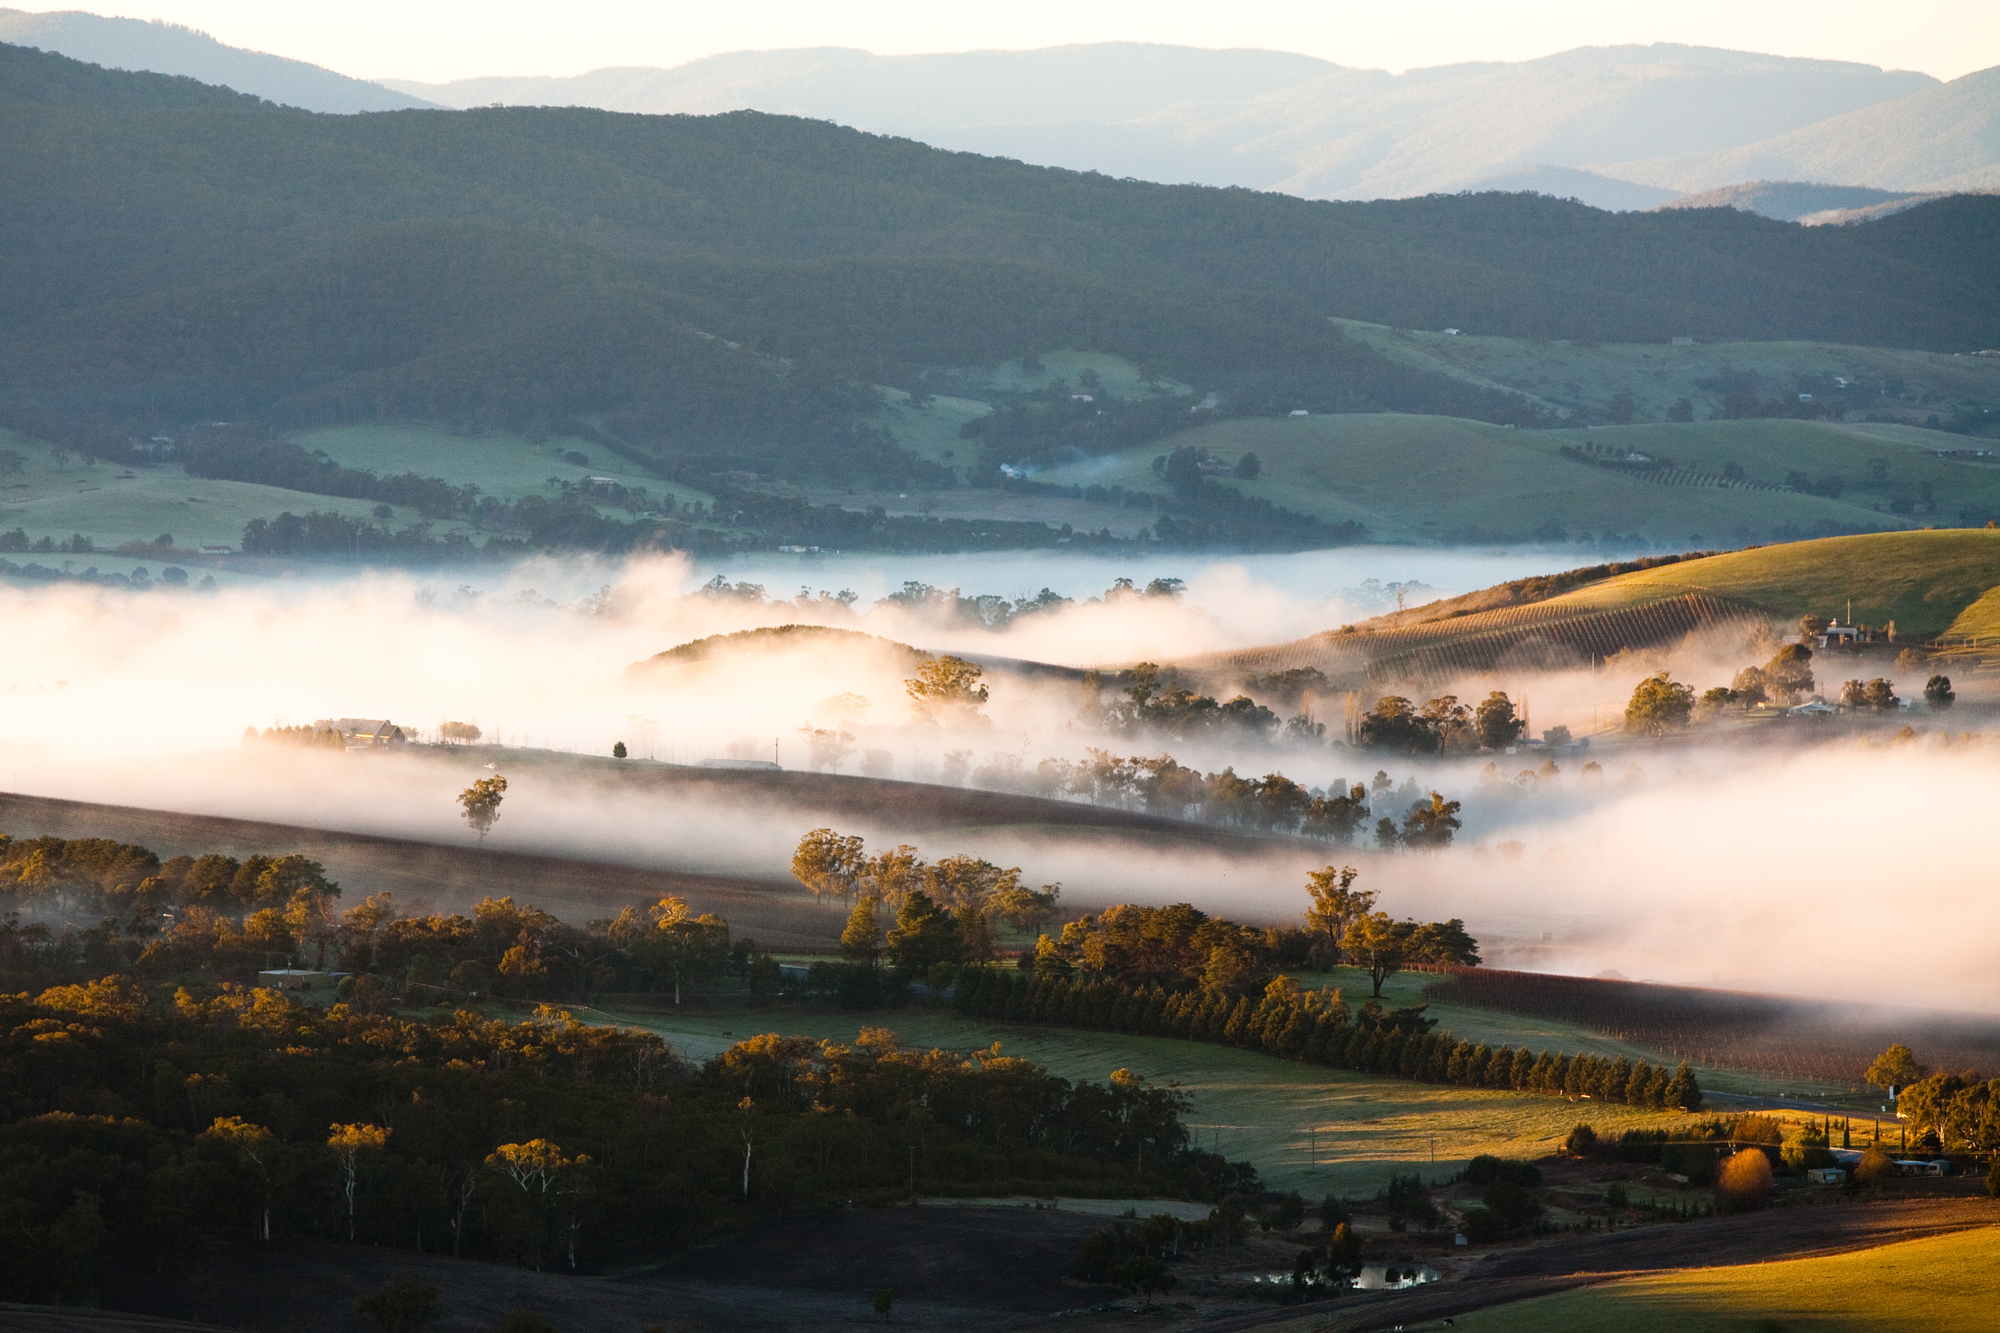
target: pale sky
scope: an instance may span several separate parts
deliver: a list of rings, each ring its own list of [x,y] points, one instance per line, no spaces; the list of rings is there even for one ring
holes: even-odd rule
[[[1946,79],[2000,64],[2000,0],[1652,0],[1644,4],[1605,0],[1243,0],[1228,4],[1159,0],[1015,0],[979,5],[893,0],[758,0],[740,4],[636,3],[632,0],[338,0],[98,0],[91,12],[177,22],[203,30],[228,44],[311,61],[350,75],[439,81],[477,75],[566,75],[610,65],[673,65],[721,51],[828,45],[862,48],[883,54],[1030,48],[1113,39],[1207,47],[1260,47],[1310,54],[1346,65],[1396,70],[1474,60],[1521,60],[1585,45],[1674,42],[1918,70]]]

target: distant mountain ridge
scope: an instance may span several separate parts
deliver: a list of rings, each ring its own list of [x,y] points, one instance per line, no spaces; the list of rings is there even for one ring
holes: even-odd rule
[[[1691,194],[1762,181],[1812,181],[1930,196],[2000,186],[2000,67],[1943,84],[1921,73],[1670,44],[1580,48],[1528,61],[1470,63],[1388,74],[1283,51],[1111,42],[1040,49],[891,56],[835,47],[722,53],[668,69],[621,66],[568,77],[471,78],[444,84],[354,79],[304,62],[229,47],[187,27],[82,13],[0,10],[0,39],[111,67],[187,76],[309,111],[347,113],[433,106],[561,105],[650,114],[707,114],[746,109],[824,120],[954,150],[1151,181],[1237,186],[1314,198],[1360,200],[1491,189],[1551,194],[1612,211],[1647,210]],[[1760,212],[1768,192],[1745,196],[1736,205]]]
[[[195,29],[159,21],[104,17],[80,11],[32,12],[0,8],[0,42],[43,49],[105,67],[186,76],[279,103],[317,112],[350,113],[432,107],[437,103],[301,61],[228,46]]]
[[[1275,190],[1313,198],[1369,199],[1486,188],[1530,188],[1613,209],[1653,207],[1694,187],[1626,176],[1604,163],[1720,154],[1941,86],[1929,76],[1859,65],[1670,45],[1583,48],[1524,62],[1462,64],[1392,75],[1279,52],[1107,43],[1023,51],[885,57],[839,48],[729,53],[666,69],[604,69],[568,78],[475,79],[437,85],[388,80],[386,85],[449,105],[584,105],[622,111],[708,113],[747,108],[824,119],[948,148],[1118,176]],[[1703,182],[1712,187],[1744,179],[1735,175]]]
[[[1725,150],[1631,161],[1599,161],[1593,169],[1640,183],[1692,192],[1744,181],[1769,180],[1812,181],[1923,193],[1944,193],[2000,186],[2000,65],[1958,79],[1837,115],[1810,125]]]

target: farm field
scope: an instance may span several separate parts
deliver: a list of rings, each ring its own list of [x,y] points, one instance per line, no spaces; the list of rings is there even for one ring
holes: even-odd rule
[[[1068,1079],[1102,1081],[1116,1068],[1129,1068],[1154,1081],[1177,1081],[1195,1100],[1189,1119],[1204,1147],[1256,1164],[1268,1187],[1308,1194],[1370,1195],[1392,1175],[1415,1167],[1441,1180],[1478,1153],[1535,1158],[1551,1152],[1581,1118],[1608,1132],[1669,1125],[1680,1115],[1615,1106],[1579,1107],[1559,1098],[1447,1087],[1318,1068],[1227,1047],[1171,1039],[974,1021],[941,1011],[905,1010],[866,1014],[816,1012],[679,1015],[607,1002],[597,1017],[654,1030],[692,1059],[706,1059],[754,1032],[773,1031],[850,1041],[862,1024],[887,1027],[908,1044],[966,1051],[1002,1044],[1003,1052],[1031,1060]]]
[[[1835,375],[1867,383],[1870,393],[1855,409],[1923,421],[1933,412],[1947,417],[1959,403],[2000,403],[2000,366],[1990,360],[1940,353],[1794,341],[1701,343],[1697,345],[1587,343],[1406,330],[1344,319],[1335,321],[1346,335],[1403,364],[1525,394],[1539,403],[1603,413],[1612,394],[1622,390],[1633,396],[1640,418],[1660,420],[1677,399],[1687,397],[1703,421],[1720,410],[1726,390],[1698,380],[1757,375],[1764,397],[1794,388],[1800,380],[1825,380]],[[1901,382],[1901,395],[1885,396],[1879,390],[1888,381]]]
[[[1953,518],[1962,507],[2000,514],[2000,466],[1936,457],[1932,450],[1966,445],[1965,438],[1906,426],[1784,421],[1723,421],[1563,430],[1520,430],[1453,418],[1404,414],[1345,414],[1301,417],[1231,419],[1203,425],[1123,453],[1055,468],[1037,478],[1052,483],[1162,489],[1151,460],[1180,445],[1197,446],[1226,461],[1255,451],[1263,467],[1258,479],[1224,483],[1251,495],[1332,521],[1362,521],[1378,539],[1439,541],[1614,534],[1683,546],[1726,545],[1766,538],[1783,526],[1802,532],[1861,528],[1891,530]],[[1714,475],[1736,462],[1758,488],[1659,484],[1634,474],[1564,458],[1560,449],[1585,445],[1670,457],[1680,470]],[[1838,500],[1776,489],[1794,469],[1818,478],[1838,473],[1849,487]],[[1887,509],[1898,495],[1920,495],[1929,482],[1938,513],[1898,516]],[[1872,490],[1862,488],[1870,458],[1885,459],[1888,481]]]
[[[1817,1333],[1927,1333],[1931,1330],[1988,1328],[2000,1303],[2000,1231],[1988,1227],[1828,1256],[1650,1274],[1457,1316],[1459,1326],[1482,1333],[1589,1333],[1614,1328],[1626,1333],[1701,1333],[1763,1328],[1809,1329]]]
[[[593,476],[609,477],[630,488],[642,487],[656,498],[671,494],[678,500],[710,501],[707,493],[659,479],[592,441],[558,436],[537,443],[514,434],[461,432],[417,424],[335,426],[294,435],[292,440],[309,451],[320,450],[342,465],[387,476],[408,472],[440,477],[455,485],[475,484],[483,495],[494,495],[512,504],[528,494],[551,495],[546,481],[552,476],[575,484]],[[563,456],[580,452],[588,461],[580,464]]]
[[[23,471],[0,478],[0,532],[21,527],[32,541],[46,535],[59,542],[78,532],[89,537],[101,552],[129,542],[151,542],[162,533],[171,533],[178,548],[197,549],[208,542],[240,547],[244,526],[253,518],[271,519],[287,510],[300,514],[312,509],[366,519],[374,508],[373,502],[314,495],[258,484],[200,479],[186,475],[178,465],[126,469],[102,463],[87,466],[79,459],[57,468],[47,444],[0,431],[0,446],[22,456]],[[391,523],[398,527],[421,520],[414,509],[397,509]],[[464,524],[433,524],[433,532],[464,529]]]

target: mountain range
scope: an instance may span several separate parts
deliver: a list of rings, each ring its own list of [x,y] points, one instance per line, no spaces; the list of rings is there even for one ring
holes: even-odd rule
[[[1273,50],[1210,50],[1131,42],[893,57],[837,47],[725,53],[670,68],[605,68],[574,76],[472,78],[440,84],[355,79],[302,62],[229,47],[189,28],[71,12],[37,14],[0,9],[0,39],[116,68],[182,74],[304,110],[345,113],[414,107],[575,106],[653,114],[706,114],[745,109],[819,119],[952,149],[1122,177],[1250,188],[1324,199],[1398,198],[1470,190],[1536,191],[1612,210],[1640,210],[1747,183],[1818,183],[1918,196],[2000,187],[2000,67],[1942,83],[1922,73],[1670,44],[1582,48],[1527,61],[1466,63],[1391,74]],[[1756,189],[1728,197],[1728,205],[1758,212],[1780,196]],[[1789,213],[1788,219],[1850,220],[1840,208]]]
[[[796,451],[819,438],[827,460],[881,443],[849,430],[877,384],[922,391],[930,374],[1080,347],[1113,353],[1241,412],[1415,410],[1533,424],[1534,411],[1499,388],[1407,367],[1343,333],[1328,318],[1519,337],[1650,343],[1677,337],[1816,340],[1961,352],[2000,344],[2000,199],[1956,196],[1860,227],[1807,229],[1721,208],[1614,214],[1531,194],[1482,193],[1375,202],[1308,201],[1280,193],[1152,184],[943,150],[802,118],[752,112],[641,117],[572,107],[315,115],[182,78],[111,70],[0,44],[0,306],[0,411],[29,431],[127,438],[160,422],[257,418],[295,422],[405,417],[524,424],[616,415],[619,435],[650,450]],[[1158,420],[1097,423],[1096,432],[1155,431]]]
[[[329,113],[351,113],[404,109],[437,105],[414,96],[301,61],[224,45],[206,33],[168,22],[105,17],[79,11],[32,12],[0,8],[0,42],[38,48],[110,68],[182,75],[285,105]]]
[[[1922,73],[1676,45],[1582,48],[1533,60],[1452,65],[1391,75],[1278,52],[1114,43],[1028,51],[882,57],[844,49],[728,53],[669,69],[605,69],[569,78],[474,79],[438,85],[393,81],[388,86],[447,105],[579,105],[652,113],[711,113],[743,107],[829,120],[945,147],[1118,176],[1275,190],[1311,198],[1392,198],[1473,189],[1531,189],[1617,210],[1655,206],[1683,195],[1761,178],[1932,192],[2000,185],[2000,67],[1943,84]]]

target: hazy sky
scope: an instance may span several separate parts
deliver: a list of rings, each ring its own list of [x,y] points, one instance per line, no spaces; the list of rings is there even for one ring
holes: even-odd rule
[[[2000,64],[2000,4],[1983,0],[1695,0],[1645,5],[1588,0],[1313,0],[1244,0],[1228,5],[1170,0],[1017,0],[989,7],[885,0],[831,6],[820,0],[770,0],[742,5],[634,3],[630,0],[537,0],[349,0],[275,4],[265,0],[83,0],[92,11],[188,24],[232,44],[311,61],[352,75],[437,81],[482,74],[571,74],[608,65],[672,65],[720,51],[825,45],[858,47],[884,54],[1035,47],[1112,40],[1291,50],[1354,66],[1401,69],[1474,60],[1520,60],[1584,45],[1677,42],[1920,70],[1945,79]]]

